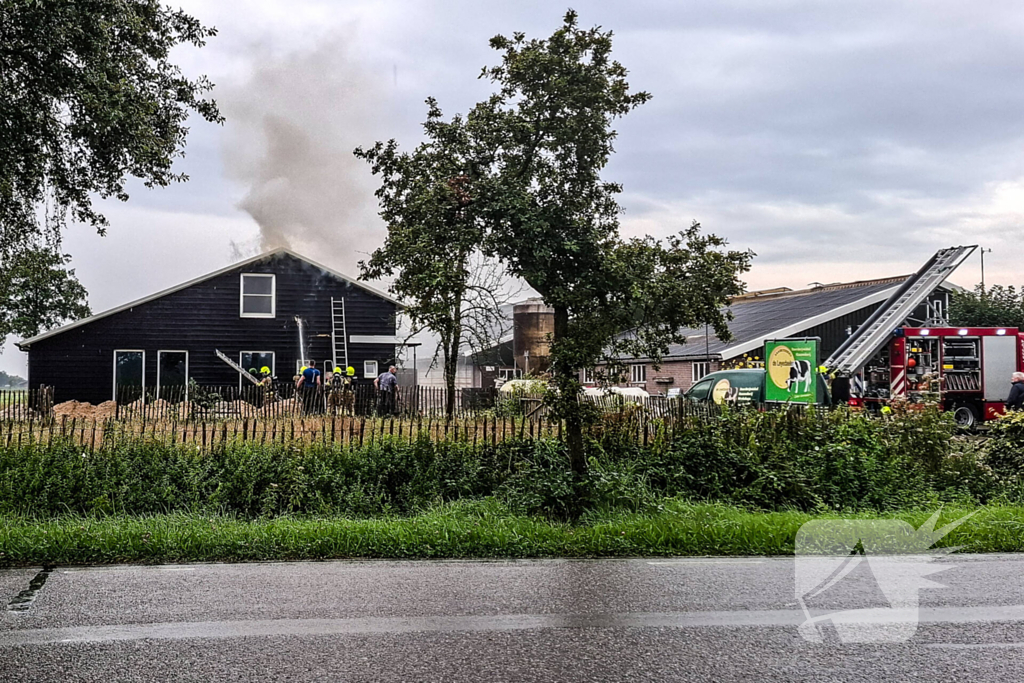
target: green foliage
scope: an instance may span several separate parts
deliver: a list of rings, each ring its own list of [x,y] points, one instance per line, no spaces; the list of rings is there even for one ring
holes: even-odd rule
[[[665,497],[720,502],[767,510],[879,511],[930,507],[944,502],[968,505],[993,501],[1024,501],[1024,485],[1016,478],[1024,458],[1024,423],[1015,416],[999,422],[990,449],[975,438],[955,437],[951,416],[934,411],[902,415],[882,420],[844,411],[761,412],[729,410],[716,420],[696,421],[673,433],[660,428],[643,443],[627,420],[594,433],[587,445],[588,473],[579,477],[568,468],[568,445],[556,439],[510,439],[499,443],[390,438],[357,448],[326,444],[234,442],[206,454],[189,445],[110,435],[109,446],[92,454],[68,443],[0,448],[0,514],[147,514],[182,512],[229,514],[247,518],[304,515],[364,517],[413,514],[436,503],[493,498],[516,513],[564,520],[582,513],[656,512]]]
[[[32,337],[67,320],[80,319],[90,315],[90,310],[86,302],[87,294],[84,288],[75,277],[74,271],[65,267],[71,258],[48,248],[35,248],[17,253],[0,266],[0,345],[11,334],[17,334],[24,338]]]
[[[438,335],[448,396],[447,414],[454,414],[457,362],[465,341],[485,337],[502,322],[499,297],[500,275],[472,257],[477,254],[484,234],[474,203],[475,157],[473,137],[462,116],[445,123],[436,101],[427,99],[428,116],[423,128],[427,139],[410,153],[401,153],[394,139],[354,153],[371,164],[373,173],[380,176],[382,184],[376,193],[388,231],[384,245],[375,251],[368,261],[360,262],[361,279],[374,279],[395,276],[388,290],[407,302],[404,311],[416,329],[428,328]]]
[[[1016,327],[1024,329],[1024,289],[1018,290],[1012,286],[995,285],[985,290],[979,283],[973,292],[955,293],[952,297],[949,313],[950,324],[956,326],[987,327]]]
[[[102,233],[107,221],[93,206],[93,197],[127,199],[126,177],[140,178],[149,188],[187,179],[171,170],[173,159],[183,154],[189,114],[194,111],[210,122],[222,120],[214,101],[201,98],[213,85],[204,77],[187,79],[170,59],[171,50],[184,43],[199,47],[216,32],[182,11],[169,9],[156,0],[92,0],[88,2],[0,0],[0,157],[0,272],[8,269],[20,258],[31,258],[34,251],[53,252],[50,272],[63,281],[73,281],[73,273],[63,270],[64,261],[56,253],[67,218],[93,226]],[[58,299],[51,315],[68,316],[68,303]],[[74,289],[67,294],[71,306],[81,300]],[[3,314],[7,318],[21,316],[21,310]]]
[[[521,33],[493,38],[490,45],[501,53],[501,64],[483,70],[482,77],[494,82],[498,92],[474,108],[467,118],[481,150],[474,204],[486,227],[483,249],[534,288],[555,311],[554,333],[550,350],[554,380],[559,390],[550,400],[555,416],[565,419],[572,470],[581,475],[586,469],[581,433],[588,416],[577,399],[581,390],[576,371],[601,364],[613,374],[626,355],[659,359],[673,342],[682,342],[681,329],[710,323],[721,338],[729,338],[723,306],[728,296],[742,292],[738,275],[747,269],[750,253],[721,251],[725,240],[700,233],[698,224],[663,243],[651,238],[624,240],[618,235],[620,185],[601,177],[614,149],[613,121],[650,99],[648,92],[631,92],[625,67],[611,59],[612,33],[578,28],[576,12],[569,11],[559,29],[547,39],[528,39]]]
[[[990,437],[983,446],[985,464],[999,481],[1010,487],[1024,491],[1024,439],[1024,412],[1009,412],[990,424]]]
[[[16,375],[11,375],[3,371],[0,371],[0,388],[7,388],[18,389],[27,387],[27,381],[26,379]]]

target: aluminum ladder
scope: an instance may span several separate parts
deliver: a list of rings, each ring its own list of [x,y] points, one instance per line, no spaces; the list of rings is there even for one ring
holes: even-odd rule
[[[231,359],[218,349],[215,349],[215,354],[224,362],[234,369],[243,377],[254,384],[259,385],[260,381],[254,377],[242,367]]]
[[[342,367],[346,369],[349,365],[348,359],[347,338],[347,331],[344,299],[336,299],[332,297],[331,301],[332,319],[332,361],[335,367],[339,367],[339,352],[342,359]],[[339,330],[342,338],[339,341]]]
[[[957,267],[976,249],[977,245],[952,247],[939,250],[919,271],[907,279],[823,364],[829,371],[847,375],[851,375],[865,364],[890,338],[894,329],[902,324],[936,287],[946,280]]]

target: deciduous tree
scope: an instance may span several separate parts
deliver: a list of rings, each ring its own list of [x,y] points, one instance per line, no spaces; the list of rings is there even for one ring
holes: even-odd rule
[[[649,93],[631,91],[625,68],[611,58],[612,34],[597,28],[582,30],[572,10],[551,38],[529,40],[521,33],[493,38],[489,44],[502,54],[501,63],[481,73],[498,87],[496,94],[473,109],[467,118],[480,151],[475,210],[485,223],[483,251],[500,259],[512,274],[528,282],[556,312],[551,354],[555,395],[552,414],[565,420],[572,470],[580,475],[586,471],[582,431],[587,418],[577,371],[600,364],[614,369],[626,354],[658,361],[670,343],[681,342],[680,329],[710,324],[719,338],[728,338],[727,319],[722,308],[728,297],[743,291],[739,275],[748,268],[750,253],[724,250],[725,240],[701,233],[698,224],[662,242],[649,237],[624,240],[618,233],[620,208],[616,198],[622,186],[602,178],[616,135],[612,123],[649,99]]]
[[[952,295],[949,316],[950,325],[958,326],[995,327],[1016,327],[1024,329],[1024,289],[1019,290],[1012,286],[995,285],[984,290],[979,283],[973,292],[959,292]]]
[[[369,162],[382,183],[376,194],[388,232],[385,243],[360,265],[362,279],[394,278],[389,291],[408,302],[405,310],[415,331],[425,328],[437,333],[446,389],[446,413],[450,416],[455,412],[457,365],[461,349],[468,342],[475,346],[501,334],[491,334],[503,324],[500,308],[504,302],[500,278],[493,264],[481,258],[480,249],[483,233],[474,198],[477,174],[473,139],[462,116],[445,121],[435,100],[430,99],[424,129],[426,140],[410,152],[400,152],[394,139],[354,153]]]
[[[200,47],[216,32],[182,11],[169,9],[156,0],[0,0],[0,272],[16,266],[20,254],[58,252],[61,234],[69,218],[103,231],[108,222],[93,203],[94,196],[127,200],[126,179],[134,176],[152,188],[187,179],[171,169],[174,158],[182,155],[188,130],[186,123],[191,111],[214,123],[221,120],[216,104],[202,95],[213,87],[206,77],[187,78],[170,59],[171,50],[182,43]]]
[[[8,335],[15,334],[24,338],[31,337],[66,320],[87,317],[90,313],[86,300],[86,291],[76,278],[73,270],[67,268],[69,257],[48,248],[37,248],[18,252],[0,271],[0,344]]]

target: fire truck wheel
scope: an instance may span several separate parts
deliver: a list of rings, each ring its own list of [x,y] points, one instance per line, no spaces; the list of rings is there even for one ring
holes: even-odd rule
[[[977,414],[972,406],[966,404],[962,404],[954,408],[954,418],[956,425],[962,429],[970,429],[974,427],[977,421]]]

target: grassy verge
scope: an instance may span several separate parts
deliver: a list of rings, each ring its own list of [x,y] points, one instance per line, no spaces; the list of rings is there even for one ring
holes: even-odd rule
[[[796,532],[805,521],[838,516],[792,512],[753,512],[721,505],[694,505],[674,500],[666,501],[658,513],[595,515],[577,524],[551,522],[538,517],[514,515],[494,500],[440,505],[416,516],[367,519],[281,517],[248,521],[232,517],[196,514],[96,517],[70,516],[46,519],[12,516],[0,517],[0,566],[227,561],[311,560],[345,558],[494,558],[701,555],[792,555]],[[962,547],[962,552],[1014,552],[1024,550],[1024,507],[984,507],[937,545]],[[864,519],[900,518],[918,528],[929,516],[928,511],[889,514],[861,513],[854,516]],[[953,520],[975,510],[944,509],[940,524]]]

